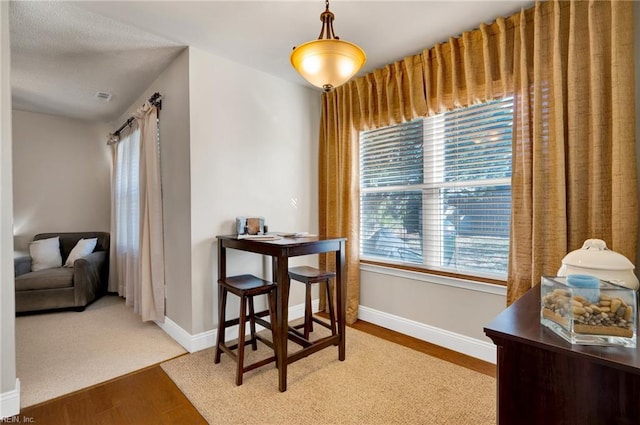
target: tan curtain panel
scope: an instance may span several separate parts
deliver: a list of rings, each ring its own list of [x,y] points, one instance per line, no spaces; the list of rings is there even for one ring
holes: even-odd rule
[[[320,140],[326,143],[320,143],[319,152],[320,161],[319,168],[319,232],[324,235],[347,238],[346,249],[346,274],[342,281],[347,286],[346,315],[347,322],[351,324],[356,321],[359,303],[359,215],[358,144],[358,133],[349,121],[342,120],[339,112],[345,108],[341,98],[332,95],[329,100],[323,103],[320,132]],[[320,267],[330,270],[335,270],[335,256],[321,255]],[[320,308],[325,310],[326,304],[325,290],[320,290]]]
[[[140,190],[141,194],[140,199],[140,295],[139,304],[134,310],[141,315],[143,321],[155,321],[164,322],[165,312],[164,238],[163,233],[163,224],[160,164],[157,125],[158,108],[147,102],[133,114],[140,127]]]
[[[512,224],[508,281],[508,304],[516,299],[539,281],[541,274],[555,274],[568,250],[579,248],[586,238],[602,238],[611,248],[635,260],[637,232],[637,207],[635,165],[632,15],[632,2],[600,1],[569,2],[550,1],[536,3],[535,7],[480,28],[356,79],[323,96],[320,139],[320,227],[349,236],[349,305],[348,320],[355,321],[358,303],[357,262],[359,250],[358,131],[395,124],[510,95],[515,96],[512,196]]]
[[[514,46],[517,59],[515,78],[516,103],[512,190],[512,222],[507,302],[511,303],[533,286],[538,284],[542,275],[556,275],[564,254],[581,247],[585,239],[594,238],[603,239],[610,248],[635,261],[636,256],[638,212],[636,170],[633,40],[633,3],[624,1],[542,2],[521,18],[519,38]]]

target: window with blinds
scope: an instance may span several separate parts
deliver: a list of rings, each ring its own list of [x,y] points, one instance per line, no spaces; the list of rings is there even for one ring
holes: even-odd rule
[[[499,279],[506,279],[508,257],[511,199],[511,152],[513,105],[512,97],[405,123],[360,133],[360,178],[361,258],[385,263],[400,264],[453,273]]]

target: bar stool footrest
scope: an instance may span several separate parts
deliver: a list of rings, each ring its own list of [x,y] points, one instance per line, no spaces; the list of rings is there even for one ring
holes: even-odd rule
[[[264,327],[266,329],[271,330],[272,328],[272,326],[270,322],[258,317],[255,318],[255,323],[260,325]]]
[[[311,320],[320,325],[330,330],[332,330],[332,327],[330,323],[325,322],[325,321],[315,317],[316,316],[312,316]]]
[[[252,364],[244,367],[243,369],[243,373],[245,373],[252,370],[268,364],[272,362],[275,362],[276,358],[274,355],[270,357]]]
[[[271,340],[267,339],[260,335],[256,335],[256,339],[260,341],[264,344],[271,348],[271,349],[275,349],[274,343]]]

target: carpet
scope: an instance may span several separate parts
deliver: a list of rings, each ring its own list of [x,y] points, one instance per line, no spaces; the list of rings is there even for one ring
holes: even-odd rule
[[[184,349],[154,323],[149,322],[143,323],[131,309],[126,307],[123,299],[116,296],[104,296],[89,306],[82,312],[64,312],[16,317],[16,363],[17,375],[21,383],[20,407],[29,406],[103,382],[186,353]]]
[[[493,378],[347,327],[346,361],[338,361],[337,347],[330,347],[289,365],[287,392],[278,392],[277,370],[273,364],[244,374],[243,385],[235,386],[235,363],[224,353],[219,364],[215,365],[213,348],[183,356],[160,365],[210,424],[324,424],[420,424],[475,425],[496,424],[496,382]],[[268,349],[260,343],[258,351],[253,353],[247,346],[248,361],[269,355]]]

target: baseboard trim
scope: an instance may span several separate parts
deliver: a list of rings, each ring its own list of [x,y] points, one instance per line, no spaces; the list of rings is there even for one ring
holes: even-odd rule
[[[477,358],[495,364],[497,356],[497,350],[493,344],[463,335],[380,311],[364,306],[359,306],[358,318],[373,324],[380,326]],[[169,318],[165,317],[164,323],[156,322],[158,326],[183,347],[191,353],[214,347],[217,337],[217,330],[215,329],[193,335],[190,334]],[[304,303],[289,308],[289,319],[294,320],[304,316]],[[237,339],[237,325],[227,330],[227,339]],[[312,304],[314,313],[318,311],[318,300],[314,300]]]
[[[463,335],[411,320],[380,311],[364,306],[359,306],[358,318],[370,323],[443,347],[495,364],[497,357],[497,349],[493,344]]]
[[[160,328],[190,353],[192,353],[200,350],[206,348],[208,343],[210,343],[212,347],[215,342],[215,334],[213,337],[209,334],[215,331],[211,331],[205,332],[194,336],[189,333],[179,325],[168,317],[166,315],[163,323],[155,322]],[[201,346],[204,348],[199,348]]]
[[[189,333],[168,317],[165,316],[164,323],[154,322],[172,338],[182,346],[190,353],[200,351],[215,346],[217,338],[217,329],[207,331],[193,335]],[[292,320],[304,317],[304,303],[289,308],[289,320]],[[226,336],[228,340],[236,339],[238,335],[238,328],[235,326],[226,330]],[[313,300],[312,305],[313,311],[318,311],[319,300]],[[258,330],[265,329],[258,325]]]
[[[20,413],[20,381],[17,377],[16,380],[15,389],[0,394],[0,423],[9,422],[13,421],[6,421],[3,419],[12,417]]]

